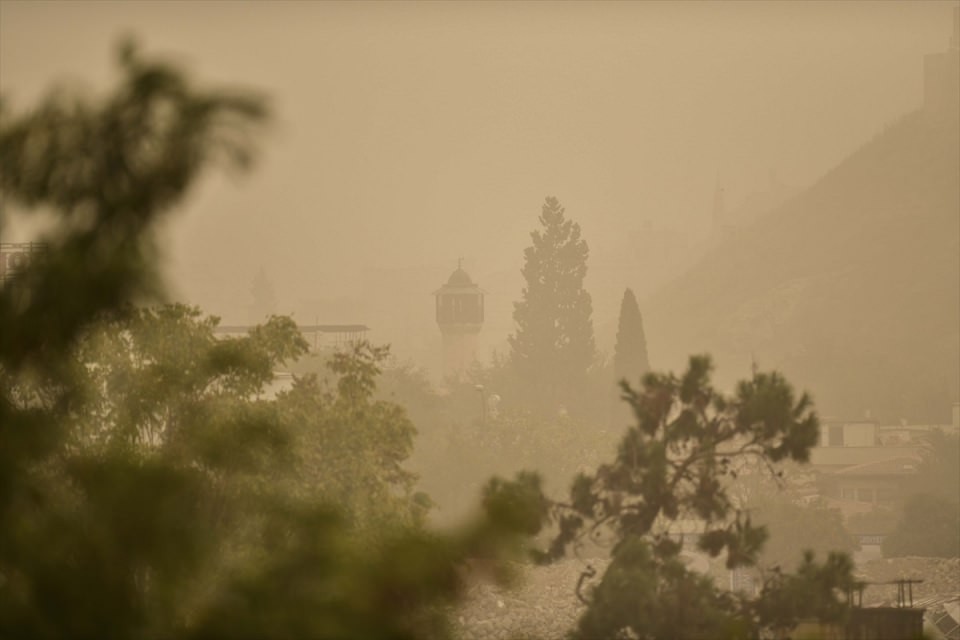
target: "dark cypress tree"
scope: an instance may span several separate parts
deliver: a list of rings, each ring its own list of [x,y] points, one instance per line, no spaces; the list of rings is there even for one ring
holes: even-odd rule
[[[645,336],[641,314],[634,294],[631,289],[627,288],[622,299],[620,310],[617,336],[613,360],[613,366],[616,383],[626,379],[632,386],[637,387],[640,380],[650,369]]]
[[[539,217],[542,228],[531,233],[532,245],[525,250],[522,273],[526,282],[520,302],[515,303],[514,318],[517,328],[516,333],[510,337],[511,361],[531,404],[546,411],[553,411],[562,405],[569,408],[583,394],[589,367],[593,364],[596,354],[592,322],[592,300],[583,283],[587,270],[588,245],[582,237],[579,225],[565,217],[565,211],[556,198],[547,197]]]

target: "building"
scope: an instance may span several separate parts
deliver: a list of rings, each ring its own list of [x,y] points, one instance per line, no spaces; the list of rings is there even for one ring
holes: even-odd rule
[[[298,325],[299,330],[315,352],[325,349],[336,349],[347,348],[366,339],[366,335],[369,330],[368,326],[357,324],[338,324],[318,325]],[[213,331],[215,335],[226,337],[239,337],[246,336],[256,325],[217,325]]]
[[[860,550],[856,555],[863,559],[880,556],[882,542],[892,523],[890,519],[915,486],[914,480],[930,447],[929,435],[935,431],[957,433],[952,425],[902,425],[881,426],[869,420],[844,422],[827,421],[821,426],[820,444],[812,449],[810,461],[814,474],[816,491],[830,506],[839,510],[847,521],[851,532],[859,539]]]
[[[909,640],[929,637],[924,635],[924,615],[927,609],[914,603],[912,586],[924,580],[898,579],[889,584],[897,585],[897,602],[876,606],[863,606],[863,589],[878,583],[860,583],[858,591],[848,593],[848,603],[850,607],[842,621],[838,622],[828,622],[813,620],[802,621],[793,631],[791,637],[813,637],[825,640]]]
[[[443,359],[442,372],[445,379],[462,375],[477,359],[477,337],[482,327],[484,319],[484,291],[474,283],[458,263],[458,268],[452,273],[445,284],[434,292],[436,309],[436,320],[442,335],[442,351]]]
[[[867,512],[878,506],[891,507],[903,499],[906,481],[916,473],[922,458],[923,442],[918,439],[887,433],[891,427],[882,427],[871,421],[825,422],[821,429],[820,445],[811,449],[811,464],[817,475],[818,492],[846,516]]]

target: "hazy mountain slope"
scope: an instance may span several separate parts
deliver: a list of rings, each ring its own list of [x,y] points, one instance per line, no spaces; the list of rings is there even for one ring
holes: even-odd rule
[[[861,417],[868,408],[877,418],[949,422],[950,404],[958,399],[960,359],[960,145],[956,120],[932,122],[919,112],[906,117],[867,143],[813,186],[716,247],[695,268],[660,291],[644,305],[651,356],[656,367],[679,367],[688,353],[707,351],[715,355],[720,380],[729,381],[748,374],[752,356],[762,368],[776,367],[813,393],[822,412],[845,417]]]

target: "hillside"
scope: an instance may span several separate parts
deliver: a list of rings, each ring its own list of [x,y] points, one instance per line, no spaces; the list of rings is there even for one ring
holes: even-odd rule
[[[646,301],[644,308],[651,359],[657,367],[679,369],[688,353],[707,351],[716,357],[719,380],[728,382],[748,375],[752,358],[763,369],[776,368],[813,394],[821,413],[845,418],[862,417],[868,409],[876,419],[949,422],[951,404],[958,399],[960,354],[960,147],[956,118],[933,120],[916,111],[888,128],[804,191],[714,248],[697,266]]]

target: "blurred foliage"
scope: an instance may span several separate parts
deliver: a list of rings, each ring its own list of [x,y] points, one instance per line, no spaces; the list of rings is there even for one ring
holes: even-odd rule
[[[846,593],[849,597],[856,588],[863,586],[852,579],[853,565],[849,555],[829,551],[823,564],[815,563],[814,552],[804,551],[802,560],[794,573],[788,574],[776,569],[767,575],[758,597],[746,603],[744,609],[757,623],[759,627],[773,631],[781,636],[797,626],[798,621],[806,619],[816,619],[822,624],[843,624],[848,610],[848,603],[837,598],[839,593]]]
[[[448,380],[444,391],[436,391],[422,372],[407,365],[395,365],[384,370],[381,388],[384,396],[403,405],[416,425],[418,433],[410,461],[420,478],[420,485],[437,504],[433,519],[438,522],[456,522],[474,507],[473,497],[491,474],[511,475],[522,469],[538,469],[543,476],[544,489],[551,497],[558,498],[564,494],[570,478],[577,473],[594,468],[615,448],[619,430],[610,429],[603,421],[592,421],[573,412],[541,413],[524,404],[524,397],[509,381],[509,369],[495,366],[474,368],[465,380]],[[605,394],[599,393],[587,400],[603,398]]]
[[[960,443],[960,433],[947,433],[938,429],[929,433],[924,437],[925,443],[922,460],[908,488],[912,493],[936,495],[951,503],[960,504]]]
[[[175,67],[143,59],[131,41],[121,47],[119,59],[122,81],[112,94],[96,101],[55,90],[37,108],[15,117],[6,111],[0,114],[0,186],[6,206],[40,207],[58,213],[60,225],[45,240],[52,246],[43,268],[30,269],[7,288],[0,302],[0,350],[3,366],[14,369],[33,363],[51,369],[82,327],[101,310],[115,308],[128,300],[156,296],[160,290],[157,274],[157,247],[152,231],[158,220],[180,203],[206,167],[217,163],[240,169],[249,168],[254,156],[253,135],[267,117],[266,100],[250,92],[198,89]]]
[[[327,363],[334,384],[326,383],[315,374],[295,379],[291,389],[280,394],[278,401],[282,418],[302,435],[304,445],[299,451],[297,476],[303,488],[321,488],[312,496],[334,504],[350,515],[354,523],[370,531],[402,522],[420,525],[431,503],[425,495],[412,493],[417,476],[401,466],[411,453],[416,430],[403,407],[396,403],[374,398],[381,365],[389,350],[360,341],[345,351],[334,353]]]
[[[685,375],[648,374],[640,392],[623,387],[637,423],[628,429],[612,462],[576,476],[568,504],[549,501],[539,474],[525,473],[484,483],[480,516],[450,534],[433,533],[420,526],[431,501],[414,492],[416,477],[404,467],[416,432],[404,408],[377,394],[387,350],[363,344],[328,358],[325,371],[304,375],[274,396],[269,389],[278,366],[304,355],[307,347],[291,319],[272,317],[242,338],[214,339],[217,321],[186,305],[144,306],[160,297],[154,224],[183,199],[204,168],[219,161],[244,169],[253,158],[252,132],[267,116],[264,100],[248,92],[202,91],[175,67],[146,60],[128,43],[120,51],[122,78],[118,89],[98,103],[58,92],[24,115],[0,114],[0,188],[6,203],[56,211],[60,222],[47,238],[49,253],[0,289],[0,550],[0,638],[448,638],[447,608],[477,574],[508,579],[503,560],[529,553],[543,561],[557,557],[604,528],[615,542],[610,565],[591,595],[579,637],[746,637],[762,628],[787,629],[801,616],[842,617],[837,592],[851,586],[849,560],[833,554],[820,566],[807,556],[796,574],[771,573],[758,600],[725,593],[684,566],[670,526],[697,523],[701,549],[732,567],[755,564],[767,533],[733,505],[726,487],[744,458],[764,468],[786,460],[805,462],[819,429],[807,396],[797,398],[779,374],[756,374],[729,398],[712,388],[708,358],[693,358]],[[595,358],[588,296],[582,289],[587,247],[554,198],[548,200],[525,267],[529,290],[518,307],[522,329],[514,343],[536,384],[518,387],[541,412],[482,414],[462,436],[466,450],[487,451],[519,466],[555,446],[557,453],[534,461],[566,476],[569,452],[599,451],[602,445],[558,407],[590,388],[589,369]],[[559,531],[546,553],[527,546],[551,519]],[[453,408],[478,402],[477,388],[462,386],[450,393]],[[394,377],[398,389],[424,394],[414,374]],[[572,304],[572,316],[555,316]]]
[[[810,550],[820,557],[826,557],[831,551],[851,554],[859,549],[859,545],[844,525],[842,514],[838,509],[832,508],[820,501],[801,504],[784,497],[764,500],[753,504],[751,514],[755,521],[767,529],[769,536],[758,558],[758,566],[765,568],[779,567],[788,568],[796,562],[797,550]]]
[[[949,557],[960,557],[960,436],[936,430],[926,434],[922,460],[918,467],[916,475],[907,480],[905,489],[907,496],[894,515],[895,523],[881,545],[884,557],[914,556]]]
[[[440,535],[414,526],[428,503],[409,495],[413,477],[399,466],[410,450],[413,428],[401,408],[373,399],[382,351],[364,345],[331,361],[332,388],[308,376],[274,399],[266,389],[278,364],[302,354],[307,347],[290,318],[272,318],[242,338],[219,340],[212,336],[217,321],[183,305],[145,308],[163,292],[157,275],[156,222],[183,200],[205,167],[220,160],[244,169],[252,160],[252,128],[265,120],[265,101],[252,93],[197,89],[179,69],[142,58],[130,42],[120,50],[121,84],[99,102],[56,92],[27,114],[0,113],[0,186],[5,203],[57,212],[59,225],[45,238],[50,251],[0,289],[0,610],[0,638],[441,638],[447,635],[443,606],[460,594],[466,561],[481,557],[496,569],[498,559],[518,553],[544,507],[536,475],[491,481],[484,494],[485,515],[455,533]]]
[[[605,574],[589,599],[588,610],[581,619],[577,638],[630,636],[659,638],[748,637],[765,627],[796,625],[800,614],[775,604],[780,597],[792,600],[799,594],[783,595],[798,585],[823,587],[829,597],[806,600],[812,605],[798,604],[804,615],[833,615],[839,593],[852,584],[852,566],[846,556],[829,556],[825,565],[803,564],[803,571],[819,577],[811,583],[801,576],[769,582],[759,601],[742,601],[719,593],[711,583],[688,571],[678,558],[682,547],[676,534],[698,533],[698,547],[712,557],[725,556],[728,569],[756,564],[768,532],[733,504],[728,487],[745,460],[754,468],[776,472],[774,464],[787,461],[806,462],[818,437],[819,423],[806,394],[796,399],[790,385],[777,373],[755,373],[752,379],[740,382],[733,397],[722,394],[710,385],[711,362],[706,356],[696,356],[683,375],[649,373],[640,392],[623,383],[624,397],[633,409],[637,423],[624,435],[614,461],[600,466],[595,473],[579,475],[572,484],[569,502],[555,505],[553,515],[560,531],[540,558],[545,562],[605,532],[615,542]],[[687,602],[697,605],[687,611]]]
[[[799,464],[781,463],[780,470],[784,475],[771,478],[769,474],[747,469],[728,481],[730,496],[736,508],[749,514],[754,522],[766,528],[769,536],[757,559],[757,567],[764,570],[787,569],[796,563],[798,550],[808,550],[821,557],[825,557],[831,552],[852,553],[860,548],[844,524],[843,516],[839,509],[832,508],[821,498],[802,497],[805,473]]]
[[[960,556],[960,505],[940,495],[932,494],[914,494],[906,500],[899,518],[894,528],[882,541],[881,550],[884,557],[918,556],[952,558]]]
[[[846,526],[853,535],[885,535],[890,533],[895,527],[900,517],[902,509],[891,506],[878,505],[868,511],[849,515],[846,519]]]
[[[747,637],[751,628],[746,620],[728,614],[737,607],[737,595],[716,589],[710,578],[688,570],[679,556],[679,544],[661,539],[654,546],[640,537],[632,534],[623,538],[613,552],[610,565],[599,583],[593,590],[590,605],[580,620],[576,637],[585,639],[628,637],[665,639],[702,638],[732,638]]]
[[[407,380],[392,383],[404,405],[408,398],[435,421],[460,416],[458,423],[430,423],[428,440],[421,440],[414,457],[427,476],[438,480],[425,485],[441,506],[461,503],[491,474],[532,467],[546,471],[545,480],[561,480],[580,473],[568,503],[550,502],[549,513],[560,534],[551,550],[537,555],[543,562],[571,551],[590,559],[612,545],[610,568],[588,592],[590,605],[580,624],[579,638],[615,637],[618,632],[653,638],[751,637],[762,628],[786,632],[801,619],[819,617],[830,620],[843,609],[841,596],[853,584],[849,562],[841,553],[854,549],[837,513],[819,504],[802,505],[794,487],[778,474],[788,469],[793,477],[803,477],[802,464],[817,438],[818,424],[807,396],[797,397],[779,374],[759,373],[741,385],[734,396],[726,397],[709,386],[709,360],[695,357],[683,378],[659,374],[648,375],[644,391],[624,391],[637,424],[629,429],[614,464],[601,465],[616,450],[614,433],[582,423],[571,415],[543,416],[509,407],[492,416],[481,411],[480,394],[495,386],[499,372],[491,368],[472,372],[484,387],[479,391],[472,381],[449,385],[447,396],[429,393],[429,383],[408,370],[393,373]],[[759,597],[723,591],[709,578],[688,570],[678,534],[701,533],[701,549],[733,566],[748,567],[762,585]],[[804,559],[797,574],[785,573],[795,567],[803,549],[811,550],[824,562]],[[545,482],[547,496],[559,496],[558,485]],[[654,513],[651,526],[645,528],[639,516]]]
[[[424,434],[412,459],[423,479],[423,487],[440,506],[441,516],[462,514],[462,507],[491,474],[509,475],[521,469],[539,469],[543,475],[545,491],[553,498],[561,497],[570,478],[580,472],[594,468],[613,447],[615,440],[613,433],[596,429],[591,424],[569,416],[558,416],[552,419],[525,412],[508,409],[482,420],[478,419],[432,434]],[[468,398],[474,406],[480,402],[477,391],[470,388]]]

